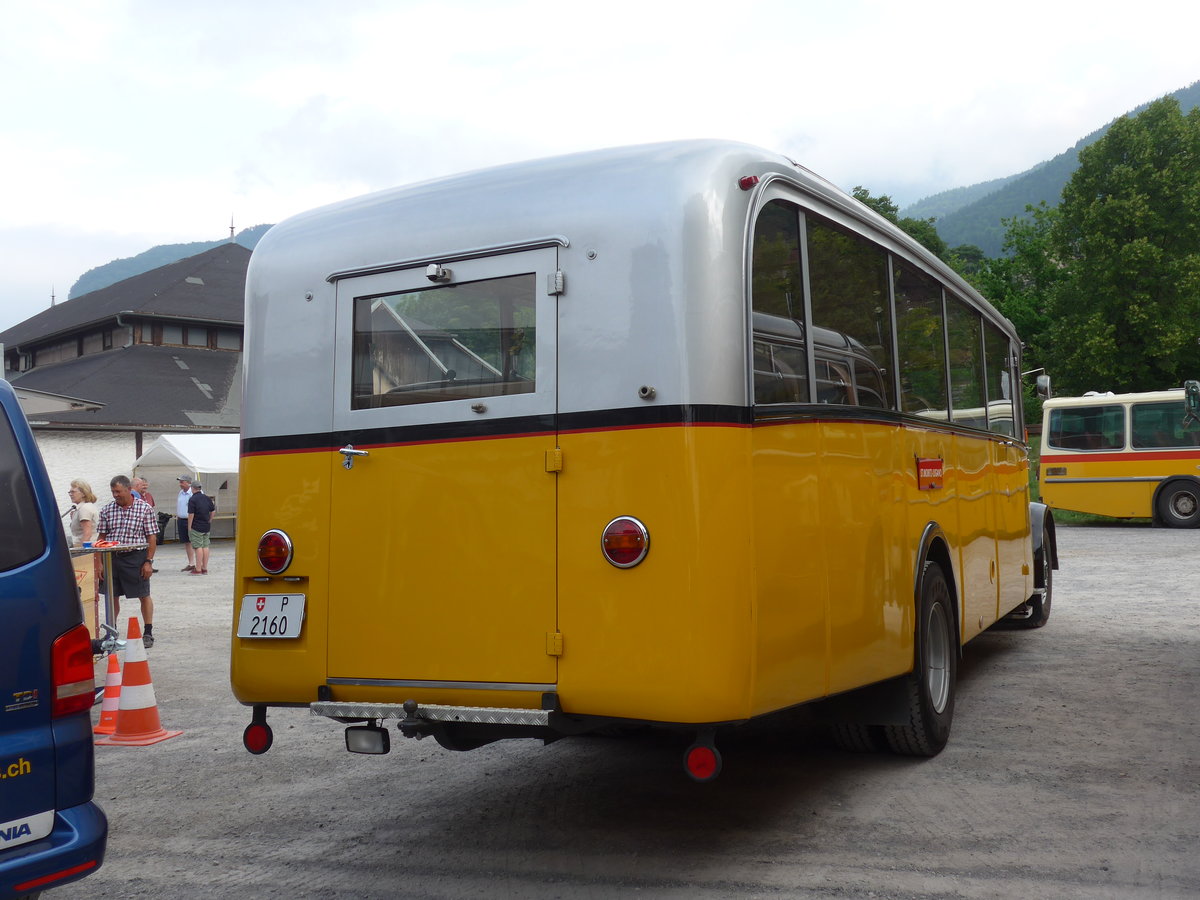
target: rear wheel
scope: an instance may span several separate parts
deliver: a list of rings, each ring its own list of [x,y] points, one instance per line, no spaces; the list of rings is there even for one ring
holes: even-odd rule
[[[892,751],[903,755],[934,756],[942,750],[948,739],[953,716],[958,657],[951,594],[942,568],[936,563],[926,562],[920,592],[919,614],[915,636],[915,654],[914,669],[905,684],[909,723],[902,725],[886,725],[883,733]]]
[[[855,753],[872,753],[885,749],[886,745],[883,739],[881,726],[854,722],[835,722],[830,727],[830,735],[835,745],[842,750]]]
[[[1028,602],[1031,612],[1027,618],[1015,620],[1015,624],[1023,628],[1040,628],[1047,623],[1051,612],[1053,581],[1053,567],[1047,551],[1043,550],[1040,566],[1043,571],[1043,582],[1044,590],[1039,594],[1034,594]]]
[[[1200,484],[1186,481],[1180,481],[1169,485],[1163,489],[1158,502],[1159,515],[1162,521],[1170,527],[1189,528],[1200,526]]]

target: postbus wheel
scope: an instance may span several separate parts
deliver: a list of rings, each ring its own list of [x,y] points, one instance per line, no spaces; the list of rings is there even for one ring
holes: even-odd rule
[[[1188,481],[1177,481],[1164,488],[1158,502],[1160,517],[1162,521],[1170,527],[1189,528],[1200,526],[1200,484]]]
[[[1014,620],[1014,624],[1021,628],[1031,629],[1043,627],[1047,623],[1050,616],[1052,601],[1053,577],[1053,566],[1047,551],[1043,550],[1039,553],[1041,557],[1039,564],[1043,572],[1044,589],[1042,593],[1033,595],[1028,602],[1031,612],[1027,618]]]
[[[830,734],[835,745],[839,749],[853,753],[873,753],[886,749],[887,745],[884,739],[881,726],[856,722],[840,721],[830,724]]]
[[[931,757],[940,752],[948,740],[954,709],[958,654],[951,595],[942,567],[935,562],[926,562],[921,583],[919,616],[915,636],[915,666],[905,685],[909,722],[901,725],[886,725],[884,731],[889,747],[897,754]]]

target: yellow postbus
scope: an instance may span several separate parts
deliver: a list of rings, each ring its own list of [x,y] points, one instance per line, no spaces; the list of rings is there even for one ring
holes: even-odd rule
[[[1114,517],[1148,517],[1165,526],[1186,528],[1200,526],[1200,422],[1193,417],[1200,404],[1200,384],[1192,381],[1180,389],[1119,394],[1094,392],[1082,397],[1061,397],[1046,401],[1043,408],[1043,431],[1039,473],[1041,499],[1051,508]]]
[[[675,728],[688,740],[684,769],[700,781],[719,772],[718,731],[788,707],[817,702],[843,746],[932,756],[949,737],[961,646],[1007,615],[1032,627],[1047,621],[1056,556],[1051,514],[1029,500],[1017,333],[977,292],[903,232],[791,160],[743,144],[697,141],[608,150],[487,169],[366,196],[300,215],[274,227],[258,245],[248,270],[241,472],[231,673],[235,695],[254,710],[243,743],[254,753],[270,747],[269,706],[301,706],[345,724],[348,750],[378,754],[390,749],[390,728],[461,750],[511,736],[550,740],[632,722]]]

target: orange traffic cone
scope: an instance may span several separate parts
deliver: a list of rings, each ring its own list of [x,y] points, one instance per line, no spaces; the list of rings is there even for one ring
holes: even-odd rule
[[[125,650],[125,667],[115,732],[112,736],[95,741],[96,745],[113,745],[144,746],[166,740],[183,733],[180,731],[167,731],[162,728],[160,721],[140,626],[136,617],[130,616],[129,621],[128,641]]]
[[[119,662],[115,653],[110,653],[108,659],[108,669],[105,682],[99,723],[93,728],[94,734],[111,735],[115,731],[118,712],[122,681],[122,675]]]

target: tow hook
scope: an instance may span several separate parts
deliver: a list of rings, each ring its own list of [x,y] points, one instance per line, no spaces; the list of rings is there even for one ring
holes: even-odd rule
[[[416,700],[408,699],[403,704],[403,708],[406,714],[405,718],[399,721],[398,728],[404,737],[420,740],[434,734],[434,726],[426,720],[417,717],[419,706]]]

